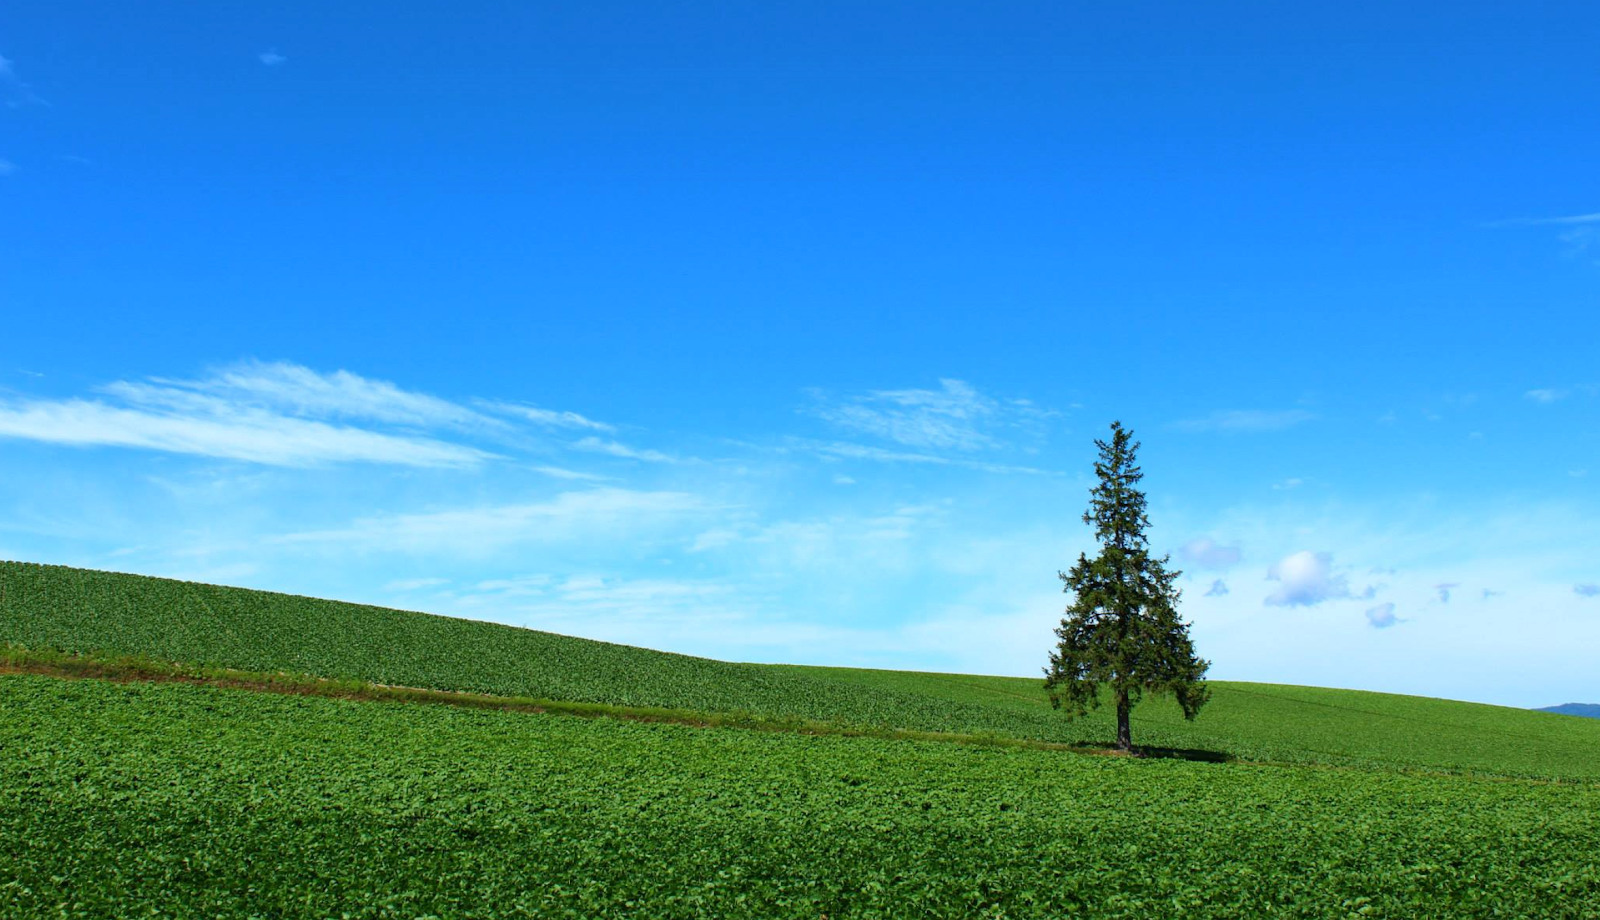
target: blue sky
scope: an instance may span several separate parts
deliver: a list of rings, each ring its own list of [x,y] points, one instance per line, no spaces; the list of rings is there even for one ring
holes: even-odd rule
[[[469,9],[316,4],[127,6],[22,2],[8,7],[0,41],[0,556],[199,579],[449,613],[724,658],[1037,675],[1065,600],[1055,574],[1091,545],[1082,514],[1095,438],[1119,418],[1141,437],[1156,544],[1186,570],[1184,613],[1217,678],[1355,687],[1524,705],[1600,699],[1592,658],[1600,643],[1600,336],[1599,9],[1591,4],[1457,4],[1448,18],[1388,4],[875,4],[475,4]]]

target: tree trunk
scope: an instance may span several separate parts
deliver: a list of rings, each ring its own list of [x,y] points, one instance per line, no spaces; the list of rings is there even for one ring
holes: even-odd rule
[[[1123,751],[1131,751],[1130,706],[1128,693],[1124,690],[1119,690],[1116,695],[1117,711],[1117,749]]]

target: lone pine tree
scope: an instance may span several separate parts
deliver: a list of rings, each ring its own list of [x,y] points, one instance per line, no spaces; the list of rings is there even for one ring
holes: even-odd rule
[[[1082,521],[1093,526],[1102,548],[1093,560],[1083,553],[1070,572],[1059,573],[1065,592],[1074,596],[1056,633],[1060,643],[1050,656],[1045,685],[1053,704],[1076,718],[1099,706],[1102,684],[1114,696],[1117,714],[1117,748],[1131,751],[1130,711],[1145,691],[1173,695],[1188,719],[1193,719],[1209,696],[1203,677],[1210,663],[1196,657],[1186,624],[1178,616],[1176,607],[1181,591],[1174,585],[1181,572],[1166,568],[1170,557],[1153,558],[1148,549],[1145,494],[1136,487],[1144,473],[1134,462],[1139,445],[1120,422],[1112,422],[1110,441],[1095,440],[1100,453],[1094,469],[1100,482],[1091,490],[1091,504]]]

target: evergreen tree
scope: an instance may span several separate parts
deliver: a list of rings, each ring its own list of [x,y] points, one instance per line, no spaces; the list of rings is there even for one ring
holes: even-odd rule
[[[1112,423],[1110,441],[1095,440],[1100,453],[1094,469],[1100,482],[1091,491],[1091,504],[1082,521],[1093,526],[1101,548],[1095,559],[1083,554],[1069,572],[1059,573],[1065,592],[1075,596],[1056,632],[1060,644],[1051,654],[1045,684],[1053,705],[1078,718],[1099,705],[1102,685],[1112,693],[1117,711],[1117,748],[1131,751],[1130,710],[1145,691],[1174,695],[1187,718],[1192,720],[1209,696],[1203,677],[1210,663],[1195,656],[1187,625],[1179,618],[1176,607],[1181,591],[1174,585],[1181,572],[1166,568],[1170,557],[1153,558],[1148,550],[1145,494],[1136,487],[1144,475],[1135,462],[1138,444],[1120,422]]]

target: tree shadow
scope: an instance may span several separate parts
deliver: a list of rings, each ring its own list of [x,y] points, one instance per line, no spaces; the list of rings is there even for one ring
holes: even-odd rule
[[[1230,763],[1236,760],[1235,756],[1226,752],[1197,749],[1191,749],[1135,746],[1133,755],[1144,758],[1153,758],[1178,759],[1196,762],[1219,763]]]
[[[1237,760],[1235,756],[1227,752],[1198,749],[1173,748],[1136,745],[1130,753],[1117,750],[1113,744],[1102,741],[1076,741],[1069,744],[1071,748],[1085,752],[1109,756],[1125,756],[1146,759],[1178,759],[1195,762],[1216,763],[1231,763]]]

